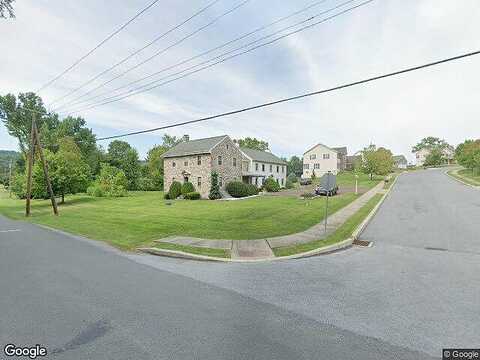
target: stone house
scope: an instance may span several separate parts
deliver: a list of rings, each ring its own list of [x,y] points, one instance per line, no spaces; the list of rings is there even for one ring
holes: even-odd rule
[[[270,152],[255,150],[247,148],[239,148],[243,155],[242,166],[242,181],[249,184],[253,184],[259,187],[262,186],[266,178],[273,177],[280,186],[284,187],[286,183],[287,169],[287,163]]]
[[[199,192],[202,198],[208,198],[211,185],[211,173],[214,171],[218,172],[220,188],[224,190],[226,184],[232,181],[242,181],[242,163],[243,155],[241,151],[227,135],[182,142],[163,154],[164,164],[164,189],[168,191],[173,181],[178,181],[181,183],[188,181],[193,184],[197,192]]]
[[[306,151],[303,156],[303,169],[302,178],[311,178],[314,173],[316,177],[320,177],[329,171],[334,174],[338,174],[338,155],[337,151],[325,145],[319,143]]]

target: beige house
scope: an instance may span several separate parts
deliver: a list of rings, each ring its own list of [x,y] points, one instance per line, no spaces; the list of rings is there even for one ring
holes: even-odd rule
[[[227,135],[188,141],[179,144],[163,154],[164,162],[164,189],[168,190],[174,180],[183,183],[189,181],[194,185],[196,191],[199,192],[202,198],[208,198],[211,185],[211,173],[214,171],[218,172],[220,188],[224,190],[226,184],[232,181],[242,181],[242,161],[243,155],[240,150]]]
[[[243,155],[242,166],[242,178],[244,183],[253,184],[259,187],[262,186],[266,178],[273,177],[280,186],[284,187],[286,183],[287,169],[287,163],[270,152],[255,150],[247,148],[240,148]]]
[[[432,149],[428,147],[419,150],[419,151],[415,152],[416,161],[416,165],[419,166],[423,166],[426,160]],[[449,146],[446,146],[442,151],[442,152],[447,164],[452,164],[454,161],[454,152],[455,154],[453,147]]]
[[[322,176],[330,170],[333,174],[337,174],[339,165],[338,158],[338,152],[331,148],[325,145],[319,143],[308,150],[304,153],[303,158],[303,171],[302,178],[310,178],[314,173],[316,177]]]

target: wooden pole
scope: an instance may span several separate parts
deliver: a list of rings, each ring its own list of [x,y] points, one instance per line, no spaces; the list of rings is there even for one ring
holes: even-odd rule
[[[36,141],[37,146],[41,160],[43,168],[45,179],[47,186],[47,187],[51,200],[53,211],[55,215],[58,215],[58,210],[54,194],[52,188],[48,172],[48,166],[45,159],[41,145],[41,143],[38,131],[36,125],[35,120],[33,123],[33,128],[34,134]]]
[[[26,217],[30,216],[31,200],[32,175],[33,162],[34,158],[35,146],[35,135],[34,130],[35,118],[35,113],[33,113],[32,116],[31,137],[29,153],[28,160],[27,179],[26,200]]]

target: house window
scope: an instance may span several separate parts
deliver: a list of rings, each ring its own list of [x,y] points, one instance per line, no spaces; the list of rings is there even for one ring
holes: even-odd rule
[[[198,188],[201,188],[202,180],[201,182],[202,179],[203,178],[199,177],[197,179],[197,184]]]
[[[282,173],[286,172],[285,171],[285,167],[283,165],[282,167]]]
[[[223,180],[221,176],[218,177],[219,185],[221,188],[223,185]]]
[[[197,165],[201,165],[202,161],[201,160],[201,156],[197,156]]]
[[[176,162],[172,162],[172,167],[176,167]]]
[[[262,164],[262,172],[265,172],[265,164]]]
[[[320,163],[315,163],[314,165],[314,169],[320,169]]]
[[[276,169],[277,173],[279,173],[279,167],[277,164]]]
[[[323,154],[323,159],[330,159],[330,154]]]
[[[303,168],[305,169],[309,169],[309,164],[303,164]]]
[[[255,185],[258,185],[258,179],[259,178],[255,177]]]
[[[218,156],[218,165],[222,165],[222,156]]]
[[[281,182],[282,187],[284,184],[284,180],[282,177]]]
[[[187,167],[188,167],[188,161],[184,161],[184,166]]]
[[[259,164],[257,163],[255,163],[255,170],[258,171],[259,169]]]
[[[278,185],[279,183],[279,179],[277,179],[279,178],[275,179]]]
[[[272,165],[270,165],[270,172],[272,172]]]
[[[309,160],[313,160],[316,159],[316,154],[311,154],[309,158],[311,159]]]
[[[226,147],[227,151],[229,149],[229,145],[227,143]]]
[[[237,160],[238,159],[234,158],[233,159],[233,167],[236,167],[237,163],[236,159]]]

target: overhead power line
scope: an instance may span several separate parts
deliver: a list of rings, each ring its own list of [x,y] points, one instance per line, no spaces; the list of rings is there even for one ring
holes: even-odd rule
[[[133,57],[154,44],[163,38],[181,27],[193,19],[201,14],[221,0],[214,0],[178,24],[168,30],[157,36],[152,40],[142,47],[127,56],[113,65],[99,73],[93,77],[83,83],[79,86],[71,90],[64,95],[52,101],[49,105],[52,105],[79,91],[81,89],[88,85],[110,71],[121,65]]]
[[[156,83],[164,79],[157,80],[109,98],[104,99],[97,103],[92,104],[72,110],[62,112],[67,113],[68,115],[88,110],[111,103],[116,102],[135,95],[146,92],[165,85],[199,72],[217,65],[265,46],[269,45],[289,36],[293,35],[306,30],[333,19],[355,9],[356,9],[367,4],[375,0],[367,0],[352,7],[348,8],[328,17],[307,25],[266,42],[255,46],[242,52],[235,54],[219,60],[213,63],[179,76],[167,81],[157,84]],[[318,16],[331,11],[353,1],[353,0],[348,1],[298,23],[264,37],[258,40],[263,40],[288,29],[310,21]],[[208,63],[224,55],[229,54],[259,41],[257,40],[253,42],[219,56],[165,77],[168,78],[177,75],[206,63]]]
[[[132,71],[149,62],[158,56],[165,53],[165,52],[189,39],[195,35],[213,25],[221,19],[230,14],[252,0],[243,0],[243,1],[213,19],[206,24],[198,28],[192,32],[178,40],[172,44],[156,52],[152,55],[146,59],[140,62],[124,71],[110,79],[100,84],[92,89],[88,91],[79,98],[81,98],[90,94],[94,91],[124,76]],[[61,107],[58,107],[54,110],[57,110],[69,104],[68,103]]]
[[[337,86],[330,88],[320,90],[282,99],[248,107],[215,115],[187,121],[172,124],[145,130],[137,131],[106,137],[98,138],[97,141],[107,140],[153,132],[170,128],[182,126],[197,123],[250,111],[300,99],[313,96],[335,91],[387,78],[396,76],[407,73],[416,71],[465,58],[475,56],[480,54],[480,50],[478,50],[432,62],[392,72]]]
[[[77,60],[70,66],[58,75],[40,87],[36,92],[37,94],[43,90],[48,87],[66,74],[74,68],[86,58],[89,56],[108,41],[127,27],[131,23],[148,10],[156,4],[160,0],[154,0],[144,8],[137,13],[125,23],[119,27],[119,28],[109,35],[93,48],[84,55]]]
[[[300,14],[320,5],[329,0],[321,0],[313,3],[308,6],[294,12],[288,15],[274,21],[266,25],[261,26],[251,31],[201,53],[172,65],[170,65],[144,77],[134,80],[112,90],[109,90],[82,100],[79,100],[86,95],[85,94],[57,108],[56,111],[65,107],[70,107],[93,100],[129,87],[130,86],[141,82],[178,67],[213,52],[221,49],[266,29]],[[272,34],[265,36],[238,48],[232,50],[183,70],[178,73],[172,74],[154,81],[157,82],[202,65],[203,64],[210,62],[222,56],[224,56],[263,40],[288,29],[296,26],[305,22],[306,21],[301,21],[301,22],[282,29]],[[317,15],[309,18],[308,21],[312,20]],[[324,13],[334,10],[330,9],[322,13]],[[143,87],[152,84],[150,83],[141,86]],[[347,3],[354,1],[355,0],[351,0]],[[342,6],[346,3],[339,5]]]

